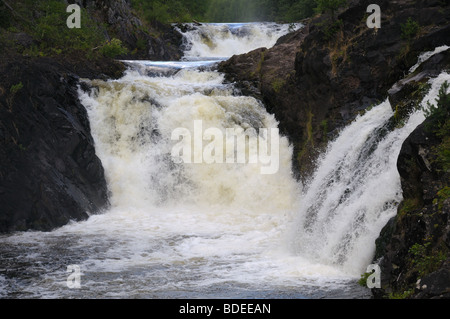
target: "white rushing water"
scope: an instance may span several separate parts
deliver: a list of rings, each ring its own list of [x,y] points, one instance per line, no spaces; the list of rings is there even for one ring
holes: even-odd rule
[[[223,59],[227,59],[236,54],[246,53],[258,48],[264,47],[268,48],[272,47],[281,36],[298,29],[303,25],[297,24],[292,25],[271,23],[214,23],[212,24],[205,24],[198,26],[194,24],[188,25],[188,30],[183,32],[184,37],[185,55],[183,59],[190,61],[194,60]]]
[[[202,120],[203,130],[213,127],[225,132],[227,128],[254,129],[277,129],[278,123],[256,99],[237,94],[232,86],[224,83],[223,75],[208,68],[213,58],[221,59],[235,53],[217,48],[205,48],[203,42],[212,40],[219,46],[222,40],[217,34],[225,33],[232,41],[243,42],[238,53],[256,45],[270,47],[288,28],[271,24],[233,25],[224,33],[224,25],[206,25],[186,32],[187,62],[126,61],[131,67],[123,78],[113,81],[91,81],[92,92],[80,92],[80,99],[88,110],[97,153],[103,163],[110,193],[111,208],[103,213],[91,216],[87,221],[68,225],[49,233],[27,232],[1,237],[0,297],[67,298],[352,298],[368,297],[369,292],[355,283],[373,256],[375,239],[388,219],[393,216],[402,194],[395,164],[402,142],[424,118],[420,111],[413,114],[405,127],[392,131],[387,130],[387,124],[393,113],[388,101],[382,103],[358,118],[341,133],[321,159],[314,179],[303,189],[292,176],[291,165],[292,149],[286,137],[279,137],[279,168],[275,174],[261,174],[262,163],[174,163],[171,151],[174,145],[170,135],[179,127],[195,132],[194,122]],[[67,265],[78,265],[82,272],[80,289],[67,289]],[[436,97],[439,84],[450,76],[443,74],[435,81],[427,99],[432,101]],[[258,39],[249,38],[249,29],[259,32]],[[206,30],[210,40],[197,37]]]

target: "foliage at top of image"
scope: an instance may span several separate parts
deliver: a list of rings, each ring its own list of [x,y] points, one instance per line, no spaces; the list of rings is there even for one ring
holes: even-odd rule
[[[199,0],[195,1],[189,0],[132,0],[131,4],[135,10],[141,14],[149,23],[159,22],[163,23],[190,22],[194,20],[204,22],[253,22],[260,21],[295,22],[313,15],[317,6],[317,0]]]
[[[317,6],[316,10],[320,13],[325,12],[330,14],[332,18],[333,22],[335,19],[335,15],[338,10],[346,5],[348,0],[316,0],[317,4]]]
[[[0,2],[0,44],[4,47],[19,53],[25,56],[53,56],[61,54],[70,54],[75,52],[79,52],[91,58],[105,52],[108,57],[113,57],[114,53],[123,54],[126,50],[120,43],[114,42],[112,48],[105,38],[105,31],[106,27],[94,20],[86,9],[81,8],[81,28],[67,28],[67,19],[69,15],[66,10],[68,4],[62,0],[42,0],[38,1],[30,0],[18,0],[13,2],[9,1],[7,7],[2,0]],[[23,34],[27,34],[32,40],[32,44],[24,46],[12,40],[15,34]]]

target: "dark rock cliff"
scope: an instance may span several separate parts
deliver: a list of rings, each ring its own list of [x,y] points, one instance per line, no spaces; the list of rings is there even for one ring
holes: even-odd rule
[[[440,96],[440,114],[435,113],[428,117],[405,141],[400,152],[397,166],[400,174],[404,200],[399,206],[398,213],[383,229],[378,240],[375,260],[381,267],[382,289],[374,289],[374,296],[381,298],[391,297],[402,298],[450,298],[450,183],[449,158],[445,154],[449,151],[450,125],[450,92]],[[423,86],[430,77],[434,77],[443,71],[450,71],[450,50],[436,55],[421,66],[417,71],[398,83],[390,92],[391,104],[399,103],[401,107],[414,106],[423,94]]]
[[[0,81],[0,163],[0,232],[22,231],[31,229],[46,231],[65,224],[71,220],[82,220],[87,218],[89,213],[95,213],[107,205],[107,189],[102,164],[96,155],[86,110],[79,102],[77,90],[78,77],[65,66],[50,58],[30,59],[16,57],[11,60],[2,62],[0,66],[2,77]],[[85,73],[95,73],[95,69],[85,69]]]
[[[398,168],[401,175],[404,194],[404,200],[400,206],[398,214],[383,230],[377,243],[378,249],[377,256],[381,269],[382,289],[374,289],[374,296],[379,297],[387,297],[440,298],[450,298],[450,258],[448,253],[450,249],[450,194],[448,194],[450,175],[448,171],[443,171],[436,158],[436,148],[441,147],[443,139],[430,129],[435,124],[431,117],[417,128],[405,142],[401,151],[398,162]]]

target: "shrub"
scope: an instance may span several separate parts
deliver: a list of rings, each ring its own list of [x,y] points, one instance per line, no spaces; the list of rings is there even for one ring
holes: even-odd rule
[[[420,278],[438,269],[441,263],[446,260],[446,255],[441,252],[429,252],[429,247],[431,244],[431,242],[426,242],[424,245],[416,243],[409,250],[409,252],[412,256],[411,262],[418,272]]]
[[[409,17],[406,23],[401,25],[402,38],[407,40],[411,40],[412,39],[418,34],[420,27],[420,25],[410,17]]]
[[[115,58],[118,56],[123,55],[128,53],[128,50],[122,44],[121,40],[114,38],[112,40],[104,45],[100,48],[100,53],[105,56],[111,58]]]
[[[442,139],[442,143],[436,147],[437,160],[444,171],[448,171],[450,168],[450,95],[448,82],[444,82],[441,87],[435,105],[428,102],[427,104],[427,108],[423,109],[425,116],[431,120],[426,127]]]
[[[450,94],[447,92],[450,86],[446,80],[442,85],[439,91],[438,97],[436,105],[432,104],[428,102],[427,105],[428,109],[424,109],[425,117],[431,117],[435,118],[438,122],[440,127],[443,125],[450,115]]]
[[[22,82],[17,83],[19,84],[13,85],[11,86],[10,91],[11,95],[14,95],[20,91],[23,87],[23,86]]]
[[[347,4],[347,0],[317,0],[317,6],[316,11],[321,12],[326,12],[330,13],[333,21],[335,20],[335,15],[336,11],[342,7]]]

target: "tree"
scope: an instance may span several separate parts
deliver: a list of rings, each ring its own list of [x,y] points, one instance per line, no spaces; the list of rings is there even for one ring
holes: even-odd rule
[[[332,20],[335,21],[335,14],[337,10],[347,4],[347,0],[316,0],[317,2],[317,11],[322,12],[328,12],[332,15]]]

